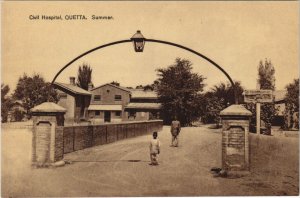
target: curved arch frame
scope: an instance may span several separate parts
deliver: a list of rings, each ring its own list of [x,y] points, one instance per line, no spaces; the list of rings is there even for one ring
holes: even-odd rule
[[[166,41],[161,40],[149,39],[145,39],[145,42],[152,42],[165,44],[173,46],[186,50],[195,54],[199,56],[207,61],[219,69],[229,80],[234,90],[235,105],[236,104],[238,104],[236,89],[236,87],[232,79],[226,71],[220,66],[212,60],[204,55],[189,48],[178,44]],[[89,54],[94,51],[110,46],[123,43],[132,42],[131,40],[122,40],[114,42],[99,46],[88,51],[78,56],[68,63],[56,74],[51,83],[51,85],[53,85],[55,81],[60,74],[60,73],[77,60],[86,55]]]

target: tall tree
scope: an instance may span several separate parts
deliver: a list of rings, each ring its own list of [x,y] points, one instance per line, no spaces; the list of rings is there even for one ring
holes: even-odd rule
[[[299,109],[299,77],[298,79],[294,79],[294,81],[286,86],[287,93],[285,97],[286,104],[285,113],[285,122],[283,127],[286,129],[293,128],[299,128],[299,114],[298,113]],[[296,115],[294,114],[298,114],[298,115]]]
[[[10,89],[8,85],[2,84],[1,85],[1,120],[2,122],[6,122],[7,120],[8,112],[10,108],[12,103],[11,99],[7,94],[9,93]]]
[[[92,84],[92,69],[88,64],[84,63],[80,66],[79,66],[78,70],[77,79],[77,86],[81,87],[83,89],[88,90],[88,86],[91,82]]]
[[[275,90],[275,69],[273,65],[270,60],[265,59],[265,60],[264,64],[262,60],[259,62],[258,73],[258,80],[260,85],[260,89],[268,89]]]
[[[262,60],[259,62],[258,73],[258,80],[260,85],[260,89],[268,89],[275,90],[275,69],[271,61],[272,60],[268,60],[266,58],[264,64]],[[266,130],[266,134],[271,134],[271,128],[272,120],[273,120],[276,113],[275,103],[273,102],[271,103],[265,103],[261,105],[261,118],[265,123]]]
[[[34,107],[35,106],[47,101],[52,102],[57,102],[58,100],[57,94],[53,87],[52,87],[50,83],[46,82],[45,82],[44,78],[39,75],[40,74],[35,74],[31,77],[26,74],[23,74],[23,76],[19,78],[16,89],[15,90],[13,96],[14,99],[21,100],[23,104],[23,106],[26,111],[27,115],[30,115],[30,109]]]
[[[204,84],[203,82],[205,78],[201,75],[192,72],[192,64],[189,60],[178,58],[176,58],[175,63],[171,65],[165,69],[162,68],[157,70],[158,74],[157,85],[157,90],[159,99],[162,104],[162,112],[165,119],[163,120],[167,123],[170,123],[172,119],[176,116],[180,120],[183,125],[188,125],[196,118],[199,111],[196,107],[197,106],[196,102],[197,96],[199,92],[203,91]]]

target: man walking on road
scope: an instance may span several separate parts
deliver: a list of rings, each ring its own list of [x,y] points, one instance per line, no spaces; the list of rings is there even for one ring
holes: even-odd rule
[[[178,136],[180,132],[181,128],[180,123],[175,116],[175,119],[172,121],[171,126],[172,141],[171,146],[178,147]]]

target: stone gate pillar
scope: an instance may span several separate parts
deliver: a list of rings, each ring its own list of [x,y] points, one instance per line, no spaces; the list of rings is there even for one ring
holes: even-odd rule
[[[31,109],[33,122],[32,147],[32,165],[39,167],[47,167],[55,162],[63,159],[63,136],[64,116],[66,109],[54,103],[50,102],[45,102]]]
[[[220,112],[220,114],[222,121],[222,169],[227,172],[242,171],[249,171],[249,140],[248,136],[250,116],[253,114],[241,105],[232,105]]]

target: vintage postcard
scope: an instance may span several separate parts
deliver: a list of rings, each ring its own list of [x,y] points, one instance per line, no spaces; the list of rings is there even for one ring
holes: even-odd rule
[[[1,197],[99,197],[114,196],[118,197],[159,196],[299,196],[299,1],[293,1],[89,1],[1,1]]]

